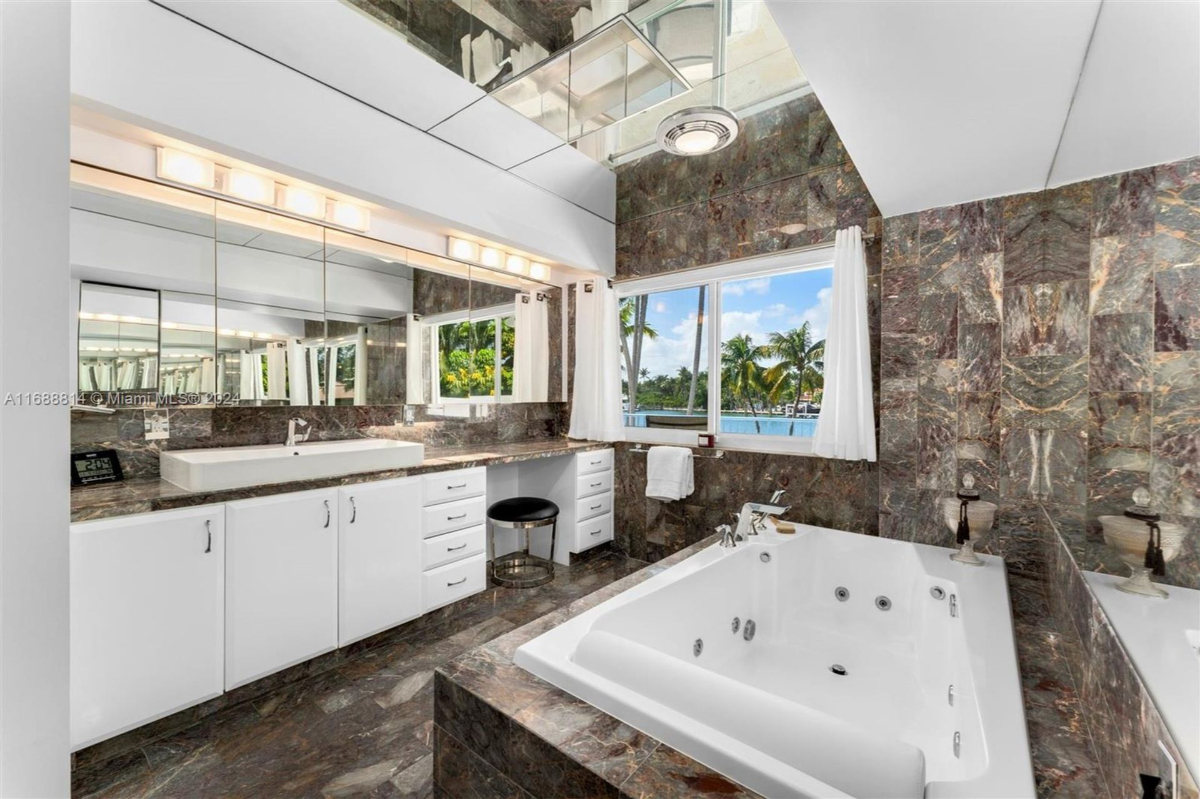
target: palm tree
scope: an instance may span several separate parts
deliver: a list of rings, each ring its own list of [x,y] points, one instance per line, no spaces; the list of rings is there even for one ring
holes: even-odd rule
[[[764,378],[764,371],[758,361],[769,356],[768,347],[754,345],[750,335],[743,334],[734,337],[722,344],[721,362],[722,366],[722,382],[730,391],[735,400],[742,400],[755,419],[756,432],[762,433],[755,403],[756,396],[763,396],[768,391]]]
[[[629,404],[629,413],[635,412],[638,383],[641,372],[640,365],[643,339],[657,340],[657,331],[645,321],[648,304],[648,294],[622,300],[619,310],[619,315],[621,330],[621,349],[626,368]],[[631,344],[630,336],[634,337]]]
[[[687,415],[691,416],[694,410],[700,364],[700,356],[705,303],[706,284],[699,287],[695,342],[694,347],[694,357],[689,394],[688,398]]]
[[[781,388],[789,381],[794,382],[795,392],[792,405],[792,417],[797,414],[802,395],[823,386],[822,370],[825,341],[813,342],[808,321],[798,327],[783,333],[770,333],[767,351],[771,357],[779,359],[778,363],[768,369],[765,375],[765,381],[769,385]]]

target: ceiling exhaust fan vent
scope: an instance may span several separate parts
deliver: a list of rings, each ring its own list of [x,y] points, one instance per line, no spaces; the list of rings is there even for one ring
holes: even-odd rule
[[[663,149],[675,155],[688,156],[704,155],[720,150],[736,139],[739,131],[739,122],[733,114],[720,107],[696,107],[678,112],[663,119],[657,129],[657,141]]]

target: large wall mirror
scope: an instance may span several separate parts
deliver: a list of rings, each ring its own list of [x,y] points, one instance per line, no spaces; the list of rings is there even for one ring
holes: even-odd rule
[[[516,273],[482,268],[271,212],[77,164],[72,166],[71,257],[77,296],[77,381],[86,402],[135,404],[328,405],[440,405],[460,414],[472,404],[563,401],[563,307],[561,290]]]

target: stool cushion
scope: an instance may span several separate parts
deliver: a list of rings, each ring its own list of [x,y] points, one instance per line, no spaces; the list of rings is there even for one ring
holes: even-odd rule
[[[524,522],[547,521],[559,515],[559,509],[556,504],[546,499],[534,497],[516,497],[499,501],[490,506],[487,513],[489,519],[506,522]]]

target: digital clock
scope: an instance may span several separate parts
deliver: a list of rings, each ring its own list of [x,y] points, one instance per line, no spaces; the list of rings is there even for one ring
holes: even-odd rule
[[[114,482],[122,480],[123,476],[117,454],[113,449],[88,452],[73,453],[71,457],[72,469],[72,485],[78,486],[109,482]]]

